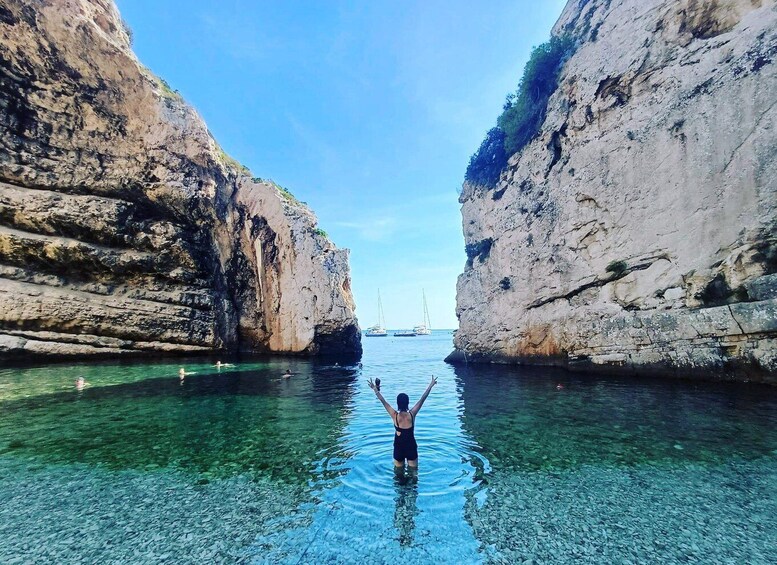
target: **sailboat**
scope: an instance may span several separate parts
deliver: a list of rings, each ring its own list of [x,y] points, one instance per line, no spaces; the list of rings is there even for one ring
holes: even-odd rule
[[[378,289],[378,323],[371,327],[367,329],[366,333],[366,337],[386,337],[388,334],[385,328],[385,322],[380,295],[380,291]]]
[[[416,335],[431,335],[431,326],[429,318],[427,303],[424,290],[422,290],[423,300],[423,310],[424,312],[423,323],[419,325],[414,327],[414,331]]]

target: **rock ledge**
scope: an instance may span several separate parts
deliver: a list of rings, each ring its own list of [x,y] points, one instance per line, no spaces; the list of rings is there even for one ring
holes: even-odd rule
[[[129,37],[115,6],[110,0],[69,0],[33,3],[11,0],[0,6],[0,358],[28,359],[92,355],[229,352],[336,353],[360,355],[361,345],[351,292],[347,250],[337,249],[322,233],[312,212],[275,184],[255,177],[221,150],[196,112],[139,62],[131,51]]]
[[[774,1],[717,0],[713,2],[654,0],[570,0],[553,31],[572,35],[580,45],[563,70],[540,133],[525,149],[512,156],[495,189],[465,184],[461,196],[464,235],[470,256],[457,288],[457,313],[461,323],[449,361],[544,363],[599,370],[664,373],[777,382],[777,171],[777,8]]]

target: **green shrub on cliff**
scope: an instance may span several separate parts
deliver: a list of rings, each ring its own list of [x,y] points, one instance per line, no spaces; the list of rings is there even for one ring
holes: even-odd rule
[[[180,100],[182,99],[180,92],[176,89],[174,90],[164,78],[157,77],[163,96]]]
[[[120,21],[122,28],[128,37],[129,44],[132,48],[134,41],[134,34],[132,29],[123,17]]]
[[[558,79],[563,65],[573,52],[574,43],[569,37],[554,37],[549,41],[534,48],[525,69],[516,93],[507,97],[502,115],[496,121],[505,133],[505,150],[508,155],[512,155],[526,146],[539,131],[545,117],[548,100],[558,87]]]
[[[559,75],[564,64],[574,52],[575,44],[571,37],[555,37],[533,49],[515,93],[507,96],[502,113],[497,120],[497,127],[490,130],[477,152],[471,158],[464,178],[469,182],[488,187],[494,187],[510,156],[522,149],[537,135],[546,116],[548,100],[558,86]],[[502,148],[498,147],[501,138]]]
[[[284,198],[287,202],[295,204],[306,204],[300,201],[292,194],[290,190],[286,188],[271,180],[268,181],[279,191],[282,198]]]
[[[606,271],[614,274],[614,276],[619,277],[628,270],[628,265],[625,261],[621,260],[617,260],[609,263],[606,267]]]
[[[247,166],[244,165],[226,153],[216,141],[218,155],[223,163],[227,165],[232,167],[235,171],[247,175],[251,173]]]
[[[493,186],[498,182],[500,174],[507,162],[507,157],[504,146],[505,142],[505,136],[503,130],[496,126],[487,132],[486,137],[477,151],[471,158],[465,174],[466,180],[473,184],[485,186]]]

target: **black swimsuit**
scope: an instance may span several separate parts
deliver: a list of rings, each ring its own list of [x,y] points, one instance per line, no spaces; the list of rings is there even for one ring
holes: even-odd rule
[[[410,428],[400,428],[395,414],[395,431],[393,457],[396,461],[402,462],[406,459],[409,461],[415,461],[418,457],[417,444],[414,435],[414,418],[412,412],[410,412],[411,420],[412,424]]]

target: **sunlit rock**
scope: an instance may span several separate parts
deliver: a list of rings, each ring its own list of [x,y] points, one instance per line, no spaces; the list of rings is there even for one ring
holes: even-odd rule
[[[112,1],[76,0],[67,2],[3,2],[0,11],[0,357],[134,354],[144,352],[184,353],[218,351],[314,353],[360,353],[361,348],[350,285],[347,250],[337,249],[320,229],[310,209],[276,184],[257,178],[222,151],[199,116],[167,84],[144,67],[131,51],[129,35]]]
[[[547,363],[584,368],[670,372],[678,374],[774,380],[777,369],[774,279],[777,268],[777,168],[777,9],[774,1],[722,0],[712,2],[654,0],[570,1],[552,32],[573,37],[577,48],[564,66],[538,135],[510,159],[495,187],[464,185],[460,199],[469,261],[457,284],[459,322],[452,360]]]

